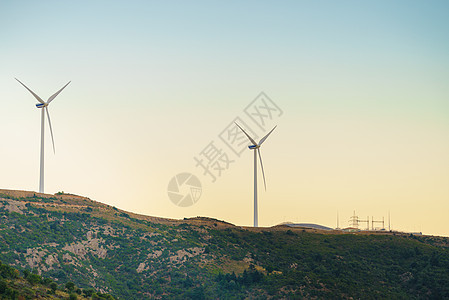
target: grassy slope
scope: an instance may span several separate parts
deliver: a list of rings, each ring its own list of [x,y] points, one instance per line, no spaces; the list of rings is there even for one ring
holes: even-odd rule
[[[386,233],[376,235],[327,233],[314,230],[294,229],[281,226],[270,228],[241,228],[221,221],[204,218],[184,220],[172,220],[132,214],[76,195],[46,195],[29,192],[0,190],[0,259],[19,268],[33,269],[62,283],[72,281],[82,288],[93,287],[102,292],[109,292],[122,299],[137,298],[241,298],[294,297],[357,298],[434,298],[449,297],[449,260],[448,239],[436,237],[420,237]]]

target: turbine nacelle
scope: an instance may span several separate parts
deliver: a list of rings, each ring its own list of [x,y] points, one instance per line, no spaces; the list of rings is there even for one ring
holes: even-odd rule
[[[251,145],[247,147],[252,150],[256,150],[256,149],[260,148],[260,145]]]
[[[48,106],[48,103],[37,103],[36,106],[38,108],[44,108]]]

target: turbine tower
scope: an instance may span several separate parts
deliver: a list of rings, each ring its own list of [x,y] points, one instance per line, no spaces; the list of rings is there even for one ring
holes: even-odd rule
[[[45,102],[36,94],[26,86],[19,79],[15,78],[18,82],[26,88],[39,102],[35,107],[42,109],[41,114],[41,136],[40,159],[40,174],[39,189],[39,193],[44,193],[44,136],[45,114],[47,115],[50,131],[52,140],[53,150],[55,154],[55,148],[53,135],[50,117],[48,110],[48,106],[56,97],[71,81],[70,81],[64,86],[54,94]]]
[[[248,138],[252,144],[252,145],[248,146],[249,150],[254,150],[254,227],[258,227],[258,212],[257,189],[257,155],[259,156],[264,183],[265,191],[266,189],[266,184],[263,166],[260,150],[260,147],[262,144],[264,142],[277,126],[276,126],[266,135],[258,142],[260,143],[256,143],[254,139],[249,136],[237,123],[235,123],[243,132]]]

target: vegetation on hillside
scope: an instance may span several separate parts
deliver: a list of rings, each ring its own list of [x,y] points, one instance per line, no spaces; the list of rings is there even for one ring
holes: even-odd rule
[[[178,221],[165,221],[142,217],[84,198],[71,199],[68,195],[16,197],[9,194],[0,194],[0,260],[17,268],[49,278],[61,287],[72,281],[82,291],[93,289],[98,293],[109,293],[120,299],[176,299],[311,298],[361,298],[365,299],[394,298],[402,299],[449,298],[449,252],[447,239],[439,238],[386,234],[372,235],[312,233],[302,229],[283,227],[256,229],[240,228],[215,220],[200,218]]]
[[[67,282],[64,286],[60,286],[50,278],[44,278],[37,274],[32,273],[25,269],[23,275],[16,269],[0,262],[0,299],[37,299],[68,299],[73,300],[77,299],[112,300],[115,298],[108,294],[97,293],[92,289],[84,290],[77,288],[75,284],[71,282]]]

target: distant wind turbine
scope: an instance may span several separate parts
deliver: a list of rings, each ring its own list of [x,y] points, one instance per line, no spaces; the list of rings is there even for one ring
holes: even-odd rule
[[[243,132],[248,138],[252,144],[252,145],[248,146],[249,150],[254,150],[254,227],[258,227],[258,212],[257,189],[257,154],[258,154],[260,161],[262,173],[264,181],[264,186],[266,191],[266,183],[263,166],[260,150],[260,147],[262,144],[264,142],[277,126],[276,126],[266,135],[258,142],[260,143],[256,143],[254,139],[246,133],[244,129],[243,129],[236,123],[235,123]]]
[[[35,107],[42,109],[41,116],[41,137],[40,160],[40,171],[39,192],[44,194],[44,135],[45,113],[46,113],[48,118],[49,126],[52,140],[53,150],[55,154],[55,148],[53,135],[50,117],[48,110],[48,106],[56,97],[71,81],[70,81],[64,86],[54,94],[48,98],[47,102],[44,101],[36,94],[26,86],[19,79],[15,78],[18,82],[26,88],[39,102]]]

